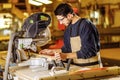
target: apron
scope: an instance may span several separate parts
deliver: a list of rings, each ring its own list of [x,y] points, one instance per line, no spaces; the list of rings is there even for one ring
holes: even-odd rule
[[[81,58],[80,59],[73,59],[73,64],[79,65],[79,66],[83,66],[83,67],[89,67],[89,68],[99,68],[99,67],[104,67],[102,66],[101,57],[100,57],[100,52],[98,52],[96,56],[90,58],[87,58],[87,59],[81,59]],[[76,51],[79,51],[81,49],[82,45],[81,45],[81,39],[80,36],[70,37],[71,48],[72,52],[76,52]],[[78,33],[77,35],[79,35]],[[80,21],[81,22],[81,21]],[[78,30],[79,30],[79,29]],[[78,32],[79,33],[79,32]]]
[[[90,58],[84,59],[79,58],[81,59],[73,59],[73,63],[80,66],[87,67],[93,67],[91,68],[95,67],[93,68],[97,67],[95,68],[103,67],[102,64],[100,54],[100,52],[98,52],[97,55]],[[80,50],[82,45],[81,44],[81,40],[79,36],[75,37],[71,37],[70,40],[72,52],[75,52]]]

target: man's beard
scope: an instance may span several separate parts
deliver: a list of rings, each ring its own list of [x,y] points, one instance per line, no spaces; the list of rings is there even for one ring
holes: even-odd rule
[[[68,23],[64,24],[66,27],[70,25],[72,22],[73,21],[68,19]]]

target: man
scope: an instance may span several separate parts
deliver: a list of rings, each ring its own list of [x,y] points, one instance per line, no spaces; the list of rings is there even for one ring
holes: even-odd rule
[[[78,15],[77,16],[74,12],[72,8],[69,4],[65,3],[62,3],[58,5],[54,12],[56,16],[60,23],[65,25],[67,27],[64,33],[64,46],[60,49],[51,50],[47,49],[41,50],[39,53],[41,54],[52,55],[54,54],[56,59],[59,60],[73,59],[73,64],[74,64],[78,65],[82,67],[86,66],[87,68],[87,66],[92,67],[90,66],[98,67],[102,66],[101,63],[99,51],[100,51],[100,46],[99,35],[97,30],[95,26],[94,24],[93,26],[93,23],[86,19],[82,18],[81,19]]]

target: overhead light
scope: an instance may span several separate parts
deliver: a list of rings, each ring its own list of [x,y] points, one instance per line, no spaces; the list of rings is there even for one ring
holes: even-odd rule
[[[12,8],[12,4],[10,3],[3,3],[2,7],[5,9],[7,9]]]
[[[53,2],[49,0],[33,0],[39,2],[46,4],[51,4]]]
[[[42,3],[34,0],[29,0],[28,3],[30,3],[30,4],[38,6],[43,5]]]

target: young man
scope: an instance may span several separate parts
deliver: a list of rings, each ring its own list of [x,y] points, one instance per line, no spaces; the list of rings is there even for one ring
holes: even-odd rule
[[[64,46],[60,49],[53,50],[45,49],[40,51],[39,53],[42,54],[52,55],[54,54],[56,59],[59,60],[73,59],[73,63],[80,66],[89,66],[100,67],[101,63],[99,51],[100,51],[100,46],[99,35],[97,30],[94,24],[88,20],[83,18],[81,18],[77,15],[74,12],[72,8],[69,4],[65,3],[62,3],[58,5],[54,12],[56,16],[60,23],[65,25],[66,27],[66,29],[64,33]]]

